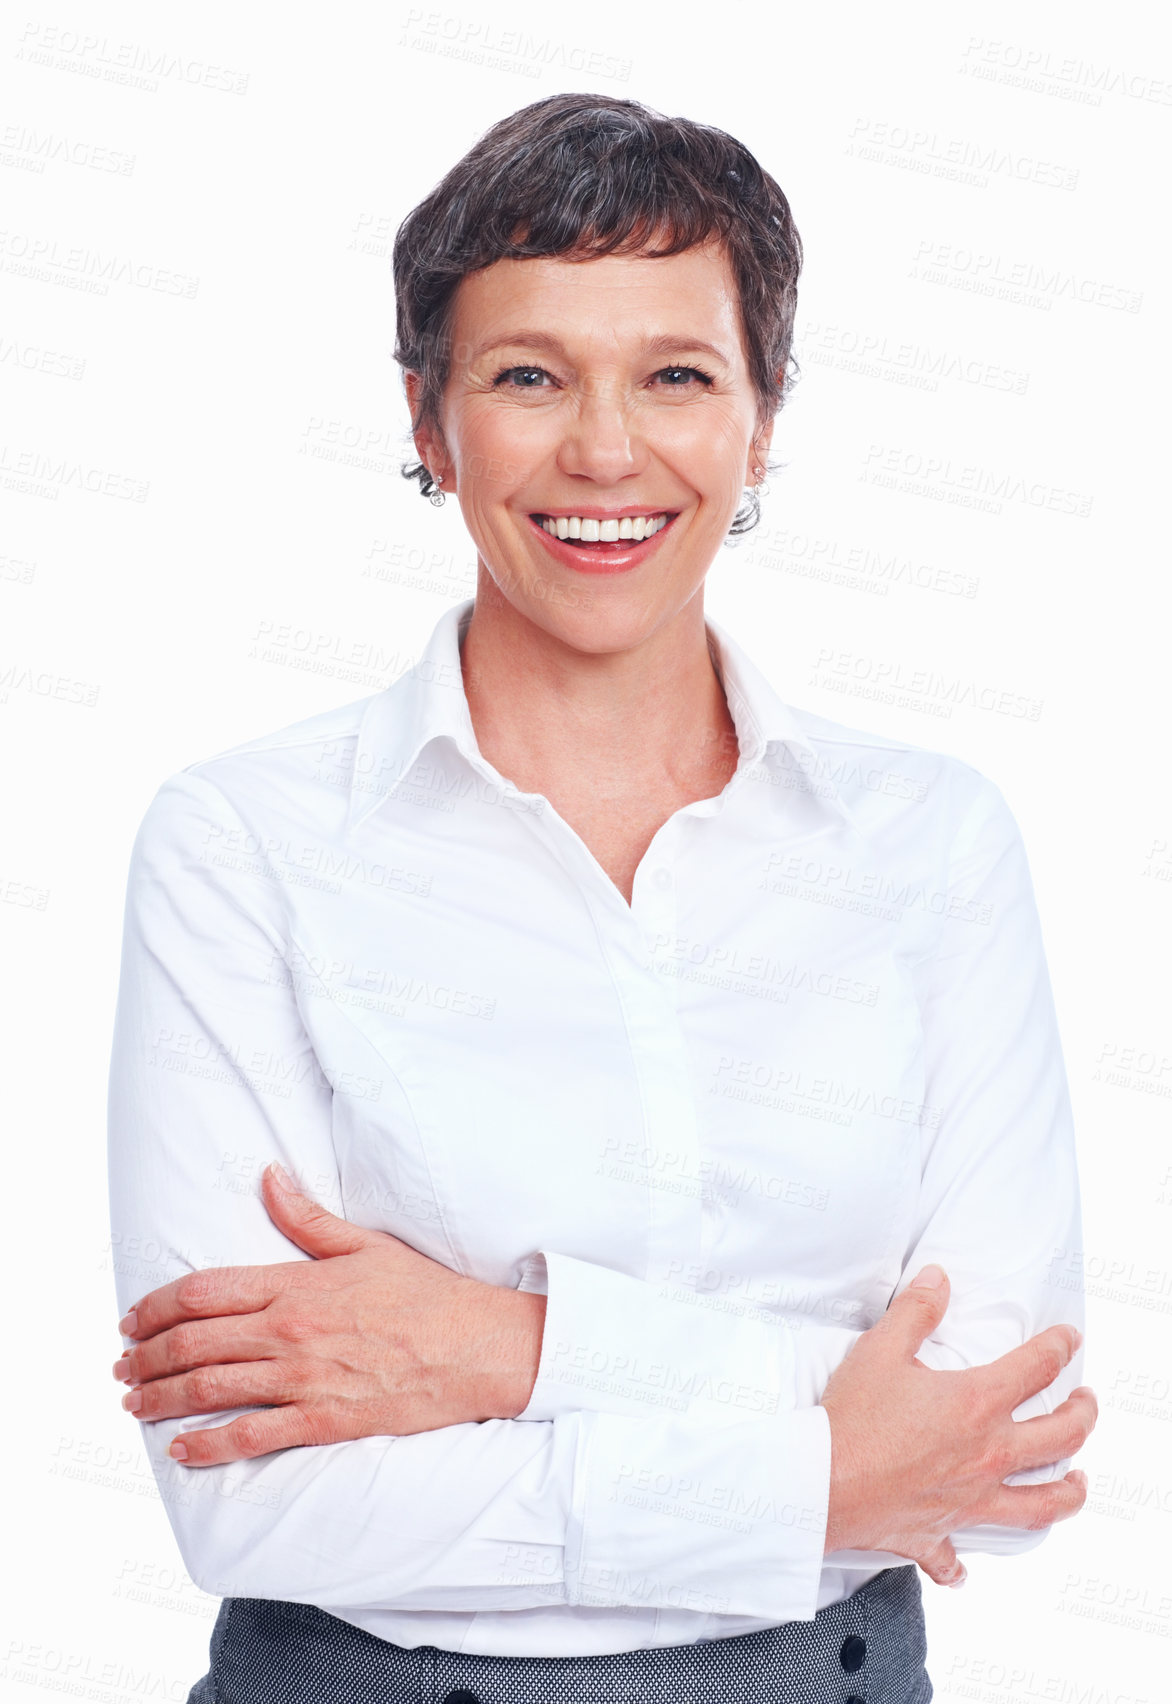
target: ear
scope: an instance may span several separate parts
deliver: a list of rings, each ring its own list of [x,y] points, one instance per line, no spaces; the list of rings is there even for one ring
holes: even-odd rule
[[[772,418],[756,433],[750,446],[747,463],[745,483],[747,487],[754,487],[760,482],[754,471],[758,466],[764,470],[767,465],[767,456],[773,438],[774,423]]]
[[[443,474],[448,477],[446,449],[440,436],[431,425],[424,423],[413,435],[414,444],[422,462],[432,475]],[[422,387],[422,376],[416,372],[405,369],[404,378],[407,400],[411,418],[415,418]]]

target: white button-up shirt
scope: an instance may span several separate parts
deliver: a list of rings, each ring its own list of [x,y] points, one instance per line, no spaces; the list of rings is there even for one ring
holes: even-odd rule
[[[285,1451],[221,1467],[188,1469],[165,1454],[176,1433],[229,1420],[247,1407],[142,1425],[143,1437],[184,1562],[211,1593],[309,1602],[391,1641],[505,1655],[575,1655],[689,1642],[805,1619],[902,1558],[886,1552],[823,1553],[830,1466],[830,1422],[818,1399],[834,1366],[927,1261],[949,1272],[952,1303],[920,1359],[950,1369],[988,1362],[1056,1321],[1083,1324],[1082,1293],[1065,1287],[1080,1238],[1079,1194],[1067,1083],[1028,866],[1017,826],[998,788],[966,762],[789,707],[722,627],[707,622],[740,749],[736,773],[719,797],[686,805],[660,827],[637,868],[630,907],[583,842],[542,796],[521,792],[479,754],[462,683],[459,642],[471,599],[444,612],[419,663],[387,689],[189,766],[164,782],[146,812],[132,854],[110,1088],[110,1177],[118,1307],[190,1269],[308,1259],[271,1224],[258,1189],[262,1167],[276,1158],[332,1212],[393,1234],[464,1275],[548,1294],[539,1378],[520,1417]],[[959,1534],[958,1550],[1022,1551],[1041,1535],[991,1526]],[[1054,1385],[1016,1410],[1018,1419],[1052,1410],[1080,1380],[1081,1352]],[[1018,1479],[1060,1477],[1069,1462]]]

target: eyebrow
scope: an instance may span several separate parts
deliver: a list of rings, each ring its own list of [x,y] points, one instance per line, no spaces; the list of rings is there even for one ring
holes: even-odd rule
[[[733,365],[726,352],[708,341],[686,335],[660,334],[645,340],[641,346],[645,354],[682,354],[700,352],[708,354],[728,368]],[[478,358],[494,350],[515,347],[525,346],[565,355],[564,346],[560,340],[548,333],[522,329],[478,346],[473,352],[472,359]]]

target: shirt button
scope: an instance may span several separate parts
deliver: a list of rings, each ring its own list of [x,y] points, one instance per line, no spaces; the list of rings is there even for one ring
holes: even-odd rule
[[[851,1634],[844,1640],[840,1653],[840,1662],[844,1670],[848,1672],[855,1672],[862,1664],[865,1657],[866,1648],[864,1639],[857,1635]]]
[[[446,1694],[441,1704],[480,1704],[477,1695],[465,1688],[458,1688]]]
[[[672,883],[672,877],[669,871],[665,868],[660,867],[654,871],[653,878],[654,883],[659,889],[664,890],[670,887]]]

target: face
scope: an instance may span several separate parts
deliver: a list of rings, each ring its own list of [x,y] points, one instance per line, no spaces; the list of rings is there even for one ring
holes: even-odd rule
[[[415,441],[425,465],[456,495],[478,552],[480,585],[487,575],[515,614],[582,650],[596,652],[632,647],[674,618],[696,597],[769,443],[772,423],[761,429],[742,338],[735,281],[723,246],[710,244],[663,258],[611,255],[576,263],[557,258],[505,259],[462,280],[453,304],[451,369],[441,408],[442,435],[421,430]],[[419,379],[407,374],[408,401],[414,411]]]

